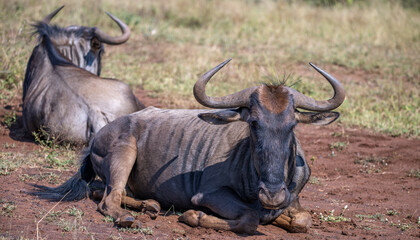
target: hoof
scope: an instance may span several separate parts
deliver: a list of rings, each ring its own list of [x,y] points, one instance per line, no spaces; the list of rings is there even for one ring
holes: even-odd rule
[[[310,228],[312,223],[311,216],[308,212],[304,211],[306,212],[300,212],[295,215],[292,221],[292,225],[291,223],[292,229],[293,231],[290,232],[299,233],[306,233],[309,229]]]
[[[146,211],[145,214],[146,214],[153,220],[155,220],[157,218],[158,214],[158,213]]]
[[[311,216],[309,212],[303,211],[297,213],[290,217],[283,214],[278,217],[273,223],[273,224],[282,228],[292,233],[306,233],[309,229],[311,225]]]
[[[178,220],[192,227],[196,227],[199,226],[200,219],[205,215],[203,212],[199,211],[192,210],[188,210],[188,211],[181,215]]]
[[[122,227],[131,227],[134,222],[135,222],[135,218],[133,216],[129,215],[125,215],[119,218],[115,221],[116,223],[117,224]]]
[[[135,220],[131,226],[129,227],[134,228],[141,228],[142,227],[142,223],[138,220]]]
[[[147,215],[151,217],[151,219],[156,219],[161,209],[160,205],[157,201],[153,200],[146,200],[142,202],[142,211],[146,213]]]

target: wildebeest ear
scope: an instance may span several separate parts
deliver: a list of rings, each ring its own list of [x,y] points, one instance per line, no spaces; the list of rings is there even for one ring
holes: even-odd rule
[[[300,123],[303,123],[317,125],[327,125],[333,122],[337,119],[339,118],[340,114],[337,112],[323,112],[319,113],[311,112],[295,112],[295,116],[296,120]]]
[[[246,121],[249,117],[249,110],[246,108],[239,108],[237,109],[231,109],[223,110],[216,112],[202,113],[198,114],[198,117],[204,121],[208,122],[208,123],[217,125],[218,124],[226,124],[231,122],[240,121]]]

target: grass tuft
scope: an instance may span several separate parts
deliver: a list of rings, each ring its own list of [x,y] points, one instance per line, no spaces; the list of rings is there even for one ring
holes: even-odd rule
[[[407,176],[409,177],[413,177],[419,179],[420,179],[420,169],[410,169],[410,170]]]
[[[149,228],[151,227],[139,228],[138,227],[132,228],[126,227],[124,228],[119,228],[119,232],[134,233],[140,233],[146,235],[153,235],[153,229]]]
[[[0,215],[10,217],[12,217],[13,213],[13,212],[17,207],[15,203],[16,202],[11,201],[7,201],[3,199],[0,199],[0,207],[1,205],[0,211]]]
[[[334,210],[331,210],[329,214],[325,215],[323,213],[319,213],[319,219],[323,222],[347,222],[351,221],[351,219],[343,216],[343,214],[337,215],[339,216],[334,216]]]
[[[23,159],[17,158],[15,154],[14,153],[6,152],[1,152],[0,155],[0,175],[8,175],[10,174],[17,169],[18,169],[23,162]]]
[[[318,185],[322,185],[322,183],[320,179],[316,177],[310,177],[310,180],[309,178],[308,183]]]

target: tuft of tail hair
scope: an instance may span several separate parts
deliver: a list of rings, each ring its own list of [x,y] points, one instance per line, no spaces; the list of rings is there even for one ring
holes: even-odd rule
[[[30,192],[30,194],[35,195],[43,199],[48,199],[54,201],[60,201],[58,200],[69,201],[80,200],[84,198],[89,196],[89,184],[95,179],[96,175],[93,168],[90,158],[90,147],[87,147],[82,151],[81,164],[79,171],[67,181],[61,185],[57,187],[53,188],[40,185],[33,185],[40,191]]]

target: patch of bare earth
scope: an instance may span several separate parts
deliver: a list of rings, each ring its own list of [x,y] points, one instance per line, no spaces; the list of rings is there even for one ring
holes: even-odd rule
[[[224,239],[236,239],[240,238],[259,239],[416,239],[420,237],[419,221],[420,211],[420,179],[412,172],[420,169],[420,140],[386,136],[355,128],[344,128],[336,124],[326,127],[298,126],[297,134],[305,150],[306,158],[312,169],[311,179],[300,195],[302,205],[311,211],[313,225],[307,234],[291,234],[273,225],[259,226],[256,235],[252,236],[201,228],[192,228],[177,221],[178,216],[171,211],[162,211],[157,220],[152,220],[146,215],[139,214],[138,218],[143,222],[142,232],[131,232],[117,227],[97,211],[97,202],[87,199],[75,202],[62,202],[52,209],[57,204],[28,195],[27,191],[34,190],[32,184],[55,186],[47,180],[35,176],[52,173],[59,176],[58,182],[63,182],[74,174],[74,171],[61,171],[23,164],[8,175],[0,175],[0,206],[1,210],[0,221],[0,236],[14,239],[19,237],[32,239],[37,237],[37,223],[48,211],[53,210],[38,224],[38,235],[44,239]],[[20,101],[15,99],[8,106],[1,106],[0,119],[3,123],[5,114],[15,110],[19,122],[10,129],[2,124],[0,128],[0,151],[26,154],[41,149],[23,131],[19,119],[21,115]],[[146,105],[159,105],[158,100],[148,97],[144,91],[136,88],[135,92]],[[81,216],[74,213],[74,209],[84,212]]]

